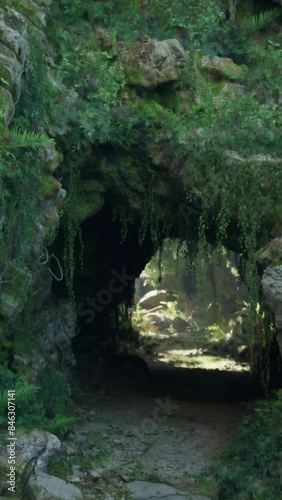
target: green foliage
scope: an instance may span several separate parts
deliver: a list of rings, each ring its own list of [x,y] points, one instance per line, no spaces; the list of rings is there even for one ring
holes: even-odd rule
[[[68,417],[64,415],[57,414],[54,418],[49,421],[47,427],[46,425],[46,430],[59,436],[60,437],[65,437],[68,432],[77,421],[78,419],[75,417]]]
[[[13,388],[14,384],[14,375],[7,367],[3,365],[4,366],[0,366],[0,392],[4,393],[3,392]]]
[[[12,129],[8,134],[0,135],[0,187],[2,184],[2,194],[0,204],[0,209],[4,219],[3,230],[0,235],[1,252],[3,256],[4,261],[13,255],[21,266],[24,265],[24,261],[27,244],[30,243],[34,229],[34,213],[36,212],[37,202],[36,193],[39,185],[40,163],[38,156],[33,150],[46,146],[54,141],[48,138],[45,134],[26,131],[22,132]],[[21,152],[22,148],[27,149],[28,151]]]
[[[67,286],[74,301],[73,284],[76,263],[75,250],[79,235],[79,221],[76,208],[79,203],[79,178],[85,164],[93,166],[110,193],[118,194],[140,205],[140,199],[145,201],[144,213],[139,235],[140,243],[149,235],[157,249],[161,247],[163,236],[187,238],[191,263],[198,251],[195,240],[200,239],[200,248],[207,249],[207,239],[221,246],[235,230],[241,252],[248,262],[245,271],[245,279],[250,290],[250,300],[254,312],[258,299],[254,254],[263,239],[262,221],[273,213],[273,207],[280,202],[281,174],[273,162],[260,162],[255,155],[269,153],[274,159],[282,156],[280,134],[281,45],[278,39],[270,40],[264,48],[253,43],[246,35],[246,31],[260,28],[271,18],[267,13],[243,23],[243,31],[225,21],[223,10],[213,0],[157,0],[105,1],[59,0],[51,4],[47,28],[48,40],[52,45],[55,69],[48,65],[50,57],[42,42],[30,37],[32,50],[31,63],[27,69],[26,82],[17,110],[16,124],[24,131],[34,127],[48,127],[57,137],[57,144],[64,157],[64,181],[68,196],[62,212],[66,244],[64,258]],[[188,107],[171,106],[163,99],[154,98],[164,90],[148,91],[141,99],[132,89],[126,86],[125,71],[118,60],[116,48],[119,40],[132,40],[142,33],[160,39],[176,36],[189,50],[189,62],[186,68],[179,69],[180,82],[167,87],[169,93],[188,90],[190,98]],[[150,160],[154,143],[162,133],[164,142],[172,168],[181,169],[188,203],[198,198],[202,205],[199,221],[194,221],[193,228],[186,225],[174,204],[153,194],[154,187],[161,178],[160,171],[154,174]],[[232,55],[249,61],[251,69],[245,82],[247,86],[243,95],[230,84],[231,96],[226,97],[217,82],[203,74],[201,66],[202,51],[212,55]],[[27,151],[24,174],[12,165],[9,177],[30,175],[33,156]],[[102,45],[95,33],[96,26],[104,26],[109,33],[110,43]],[[97,162],[93,162],[93,149],[104,144],[105,156]],[[123,223],[123,237],[132,219],[120,210]],[[5,157],[9,145],[3,144]],[[31,200],[29,195],[24,194],[24,200]],[[28,186],[31,191],[34,185],[29,182]],[[24,138],[28,143],[28,132]]]
[[[217,474],[218,487],[221,494],[221,498],[238,499],[240,494],[244,498],[256,499],[261,500],[265,498],[273,499],[280,498],[282,493],[280,480],[282,436],[281,429],[282,405],[282,389],[276,392],[276,398],[272,400],[258,402],[252,416],[246,417],[240,428],[239,433],[233,444],[218,463]]]
[[[40,386],[38,392],[38,401],[42,403],[48,418],[54,418],[58,414],[63,414],[70,402],[71,393],[71,389],[63,373],[56,370],[52,368],[45,368],[40,375],[38,382]]]
[[[275,128],[269,138],[271,141],[275,140],[278,129],[281,125],[281,120],[279,112],[281,104],[280,102],[280,98],[282,83],[281,67],[282,45],[282,39],[280,36],[280,40],[275,41],[270,39],[267,40],[264,46],[254,44],[248,51],[248,60],[250,67],[250,69],[247,82],[249,91],[254,95],[257,100],[263,104],[270,115],[274,115],[270,119],[275,118]]]
[[[40,429],[45,429],[60,435],[70,428],[76,420],[74,417],[68,417],[59,413],[67,409],[70,402],[70,388],[62,374],[53,370],[45,370],[42,375],[42,387],[29,382],[25,377],[17,377],[9,370],[1,367],[0,375],[2,375],[0,389],[0,424],[4,425],[7,421],[7,412],[8,390],[15,389],[16,419],[17,425],[30,429],[35,426]],[[62,391],[60,394],[58,390]]]
[[[20,426],[24,426],[28,428],[35,426],[41,427],[45,416],[43,407],[36,399],[37,387],[27,381],[26,379],[22,378],[18,381],[14,378],[12,385],[6,389],[15,389],[16,399],[17,425]],[[7,419],[6,415],[7,409],[7,390],[4,390],[0,396],[0,415],[1,423],[4,424]]]
[[[272,10],[262,12],[257,15],[247,18],[243,19],[240,24],[240,25],[244,32],[246,34],[249,36],[255,33],[271,23],[273,20],[279,16],[280,12],[277,8]]]

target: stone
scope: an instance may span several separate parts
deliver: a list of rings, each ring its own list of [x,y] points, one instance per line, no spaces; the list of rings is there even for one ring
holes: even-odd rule
[[[32,0],[25,0],[24,4],[19,4],[18,9],[22,14],[24,17],[28,19],[31,23],[40,28],[45,25],[46,12],[47,10],[45,3],[40,0],[37,0],[37,4]],[[42,5],[37,5],[40,4]]]
[[[41,148],[39,151],[39,156],[41,163],[43,169],[47,172],[52,174],[57,168],[62,161],[63,159],[62,155],[56,150],[55,146],[56,145],[52,143],[47,145],[47,147]]]
[[[101,46],[104,49],[108,48],[112,46],[111,40],[109,34],[104,28],[100,27],[95,27],[94,30],[95,35],[98,42]]]
[[[182,168],[180,162],[175,157],[174,146],[172,141],[168,138],[166,134],[162,133],[157,136],[153,142],[150,147],[150,151],[149,155],[154,165],[167,173],[169,177],[179,179],[180,173]]]
[[[153,483],[145,481],[134,481],[125,485],[125,487],[131,492],[133,500],[149,500],[147,499],[154,500],[160,499],[173,500],[185,500],[187,497],[187,492],[181,492],[174,488],[168,485],[159,483]],[[189,499],[194,500],[209,500],[208,497],[200,495],[189,495]]]
[[[34,457],[39,457],[37,461],[37,466],[40,471],[45,472],[47,469],[48,462],[51,456],[58,452],[61,446],[60,440],[54,435],[46,431],[33,430],[29,434],[25,435],[19,437],[17,441],[17,459],[18,463],[27,462]]]
[[[277,340],[281,356],[282,356],[282,265],[266,269],[263,274],[262,281],[262,285],[263,293],[265,300],[267,304],[274,314],[275,320],[275,325],[277,329]]]
[[[94,470],[90,470],[89,472],[88,470],[88,476],[94,481],[95,481],[101,478],[101,474],[98,472]]]
[[[150,323],[153,325],[154,325],[159,329],[166,329],[170,327],[171,325],[171,319],[167,317],[160,313],[154,312],[156,313],[149,313],[145,315],[145,317],[150,319]]]
[[[5,122],[8,126],[13,117],[15,112],[15,106],[13,98],[10,92],[6,89],[2,87],[0,90],[1,91],[4,102],[4,108]]]
[[[21,92],[21,79],[23,71],[23,67],[19,62],[14,52],[1,43],[0,44],[0,77],[1,85],[6,87],[12,95],[15,102],[18,102]]]
[[[156,307],[160,305],[160,302],[176,301],[175,296],[171,293],[165,290],[152,290],[144,295],[140,300],[137,305],[142,308],[145,309],[151,309]]]
[[[10,24],[11,20],[7,16],[5,11],[0,11],[0,42],[7,47],[13,51],[17,58],[20,63],[25,64],[30,52],[29,46],[26,37],[26,24],[23,20],[22,28],[24,28],[20,31],[18,31],[17,26],[13,27]]]
[[[282,262],[282,238],[280,237],[271,241],[262,249],[257,253],[256,259],[259,264],[265,267],[275,266],[276,265],[280,265]]]
[[[179,318],[178,316],[173,319],[172,324],[173,328],[178,331],[184,331],[188,328],[189,324],[190,323],[186,321],[180,317]]]
[[[21,14],[12,8],[8,7],[6,7],[4,12],[3,13],[3,20],[4,18],[6,24],[22,35],[26,34],[27,25],[26,20]]]
[[[36,478],[31,477],[28,483],[29,496],[30,500],[82,500],[83,498],[82,492],[75,486],[71,484],[66,483],[66,481],[39,471]]]
[[[246,164],[253,163],[255,162],[263,167],[264,166],[267,168],[268,165],[272,166],[273,165],[281,165],[282,163],[282,158],[274,158],[269,155],[270,154],[265,154],[261,153],[247,158],[242,157],[237,151],[233,150],[226,150],[225,152],[226,156],[238,162],[239,163]]]
[[[227,99],[228,101],[236,99],[240,99],[244,93],[244,86],[241,84],[233,82],[226,82],[223,86],[219,94],[213,98],[213,102],[216,106],[218,110],[220,106],[221,105],[225,106],[226,104]]]
[[[215,57],[212,59],[208,56],[203,56],[201,62],[202,68],[215,77],[223,80],[240,81],[244,80],[247,74],[247,67],[244,65],[238,65],[234,63],[232,59],[228,58]]]
[[[282,330],[282,265],[266,269],[263,274],[262,281],[263,294],[267,304],[273,312],[275,316],[275,325],[277,329]]]
[[[163,83],[177,81],[179,77],[177,71],[177,67],[185,64],[186,54],[178,40],[170,40],[160,41],[154,40],[146,36],[139,38],[135,41],[128,43],[123,42],[119,44],[117,49],[119,57],[124,66],[127,83],[142,86],[149,89],[154,88]]]

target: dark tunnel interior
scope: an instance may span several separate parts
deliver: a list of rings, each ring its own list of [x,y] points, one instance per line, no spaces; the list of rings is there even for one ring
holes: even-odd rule
[[[77,329],[72,345],[76,361],[74,375],[82,385],[98,391],[104,388],[120,391],[141,391],[156,395],[161,394],[188,401],[235,402],[245,402],[265,397],[260,373],[251,374],[250,370],[234,371],[229,367],[222,369],[197,366],[177,366],[173,362],[163,363],[157,360],[154,352],[148,357],[144,351],[140,350],[140,334],[132,324],[132,314],[136,308],[134,301],[135,282],[155,254],[152,240],[147,236],[141,245],[139,241],[139,222],[129,226],[125,242],[121,242],[121,223],[113,220],[111,210],[106,205],[102,210],[85,221],[81,227],[83,246],[83,268],[77,267],[74,285],[76,299]],[[282,388],[281,363],[278,345],[275,340],[271,347],[271,374],[270,389]],[[67,289],[63,282],[53,282],[53,294],[59,298],[67,297]],[[63,246],[62,241],[63,235],[59,234],[54,246],[57,255]],[[174,273],[172,269],[172,281],[168,291],[173,295],[173,277]],[[186,289],[185,294],[189,298],[193,292]],[[202,316],[206,314],[206,308],[199,311]]]

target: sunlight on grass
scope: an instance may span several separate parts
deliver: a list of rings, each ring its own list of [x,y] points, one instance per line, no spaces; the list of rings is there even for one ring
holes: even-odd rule
[[[240,364],[237,362],[228,358],[219,356],[210,356],[201,354],[201,351],[196,349],[182,350],[173,349],[165,352],[159,352],[158,356],[158,360],[166,364],[170,363],[176,367],[187,368],[198,368],[210,370],[217,370],[244,371],[250,371],[250,367],[245,364]]]

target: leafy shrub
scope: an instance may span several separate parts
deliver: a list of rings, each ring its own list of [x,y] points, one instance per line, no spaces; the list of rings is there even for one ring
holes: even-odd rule
[[[52,368],[46,368],[42,373],[39,379],[38,401],[40,401],[44,408],[46,412],[46,416],[49,418],[53,418],[58,414],[62,414],[65,410],[70,401],[71,391],[70,386],[66,380],[64,374]]]
[[[1,382],[0,387],[0,425],[5,426],[7,421],[7,412],[8,390],[15,389],[16,421],[17,426],[22,426],[28,429],[35,427],[53,432],[59,435],[64,434],[73,424],[77,420],[73,417],[67,417],[62,414],[70,400],[70,388],[62,374],[53,370],[46,370],[42,376],[42,387],[32,384],[24,377],[20,377],[16,381],[16,376],[7,369],[0,367]],[[58,391],[62,391],[61,395]]]
[[[36,395],[39,388],[30,383],[22,376],[17,382],[13,377],[9,376],[11,384],[5,383],[6,387],[0,394],[0,423],[4,424],[7,419],[7,412],[8,390],[15,389],[16,419],[17,426],[23,426],[31,429],[34,426],[41,426],[45,419],[45,412],[42,404],[37,400]]]
[[[218,463],[217,470],[217,479],[219,488],[218,495],[219,498],[231,500],[239,498],[244,498],[260,500],[266,498],[270,500],[281,498],[282,490],[280,478],[281,466],[282,432],[281,424],[282,418],[282,390],[280,389],[276,394],[276,398],[272,400],[262,401],[258,402],[252,415],[246,418],[241,425],[237,438]]]

